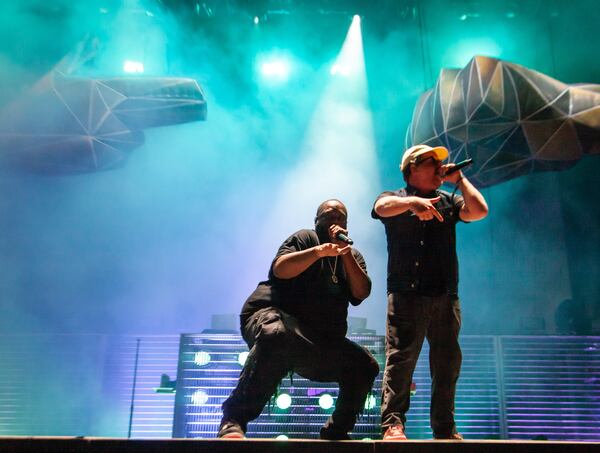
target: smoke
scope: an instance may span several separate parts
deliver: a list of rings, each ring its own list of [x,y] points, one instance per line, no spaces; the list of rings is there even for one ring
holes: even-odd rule
[[[419,21],[415,11],[397,16],[398,26],[379,27],[387,18],[365,16],[363,28],[367,96],[359,102],[332,91],[329,70],[341,48],[350,22],[343,16],[272,16],[255,25],[248,11],[209,17],[193,10],[170,10],[153,1],[38,2],[32,0],[1,4],[1,105],[15,99],[83,41],[93,43],[93,57],[79,62],[72,75],[100,77],[123,76],[124,59],[141,60],[148,76],[193,77],[202,84],[208,103],[208,121],[145,131],[146,144],[135,150],[124,167],[110,172],[56,178],[4,174],[0,179],[0,239],[1,293],[4,310],[0,329],[18,332],[128,332],[169,333],[209,328],[211,313],[237,313],[246,296],[265,275],[279,243],[294,230],[310,226],[318,202],[333,196],[342,198],[349,206],[351,231],[367,261],[374,284],[373,298],[357,312],[381,333],[384,325],[386,253],[382,228],[368,216],[373,201],[381,190],[403,186],[398,164],[414,103],[452,46],[443,47]],[[458,226],[465,331],[491,332],[498,315],[513,306],[529,307],[523,315],[546,318],[552,303],[539,292],[550,284],[563,296],[571,292],[561,264],[557,270],[547,263],[566,263],[560,224],[552,224],[561,208],[554,203],[556,192],[535,190],[537,183],[520,192],[509,184],[487,190],[493,213],[482,223]],[[258,60],[276,53],[289,55],[293,69],[286,84],[275,84],[260,76]],[[512,208],[530,190],[537,203],[518,205],[527,215],[517,215]],[[512,256],[523,256],[522,267],[511,273]],[[518,236],[518,245],[509,248],[503,241]],[[524,51],[524,59],[511,58],[527,66],[530,53]],[[543,215],[532,229],[532,214]],[[509,48],[519,49],[519,34]],[[504,37],[509,21],[500,28]],[[533,28],[521,35],[528,40]]]

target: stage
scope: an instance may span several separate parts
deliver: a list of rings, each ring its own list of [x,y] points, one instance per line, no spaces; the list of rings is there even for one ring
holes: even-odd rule
[[[31,451],[42,453],[111,453],[124,452],[133,453],[142,452],[147,453],[160,452],[194,453],[208,451],[212,453],[249,453],[253,452],[268,453],[282,453],[286,452],[301,453],[335,452],[344,453],[389,453],[393,452],[428,453],[549,453],[562,453],[566,451],[573,453],[600,452],[600,443],[580,442],[526,441],[469,440],[455,441],[412,440],[400,442],[366,441],[278,440],[264,439],[242,440],[223,440],[217,439],[209,440],[187,439],[157,440],[51,437],[0,437],[0,451],[12,452]]]

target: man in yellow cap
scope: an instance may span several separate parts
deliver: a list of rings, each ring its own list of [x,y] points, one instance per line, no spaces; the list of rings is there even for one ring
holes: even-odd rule
[[[402,158],[400,168],[407,184],[405,188],[381,193],[374,204],[372,217],[381,220],[385,227],[388,246],[388,308],[386,346],[386,363],[382,392],[382,427],[384,440],[406,440],[404,427],[410,402],[410,387],[414,370],[425,337],[429,341],[432,384],[431,409],[431,424],[435,439],[463,439],[456,429],[454,418],[454,403],[456,384],[459,375],[462,357],[458,339],[461,321],[458,294],[458,263],[456,251],[455,226],[459,220],[467,222],[483,219],[489,211],[484,196],[458,171],[447,173],[455,164],[441,164],[448,156],[447,148],[418,145],[407,149]],[[462,197],[438,189],[445,182],[453,183],[462,193]]]

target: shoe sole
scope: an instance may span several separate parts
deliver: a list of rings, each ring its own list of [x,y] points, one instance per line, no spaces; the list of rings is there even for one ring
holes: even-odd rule
[[[222,439],[237,440],[241,440],[245,439],[245,436],[241,434],[235,433],[229,433],[231,434],[227,434],[220,437]]]

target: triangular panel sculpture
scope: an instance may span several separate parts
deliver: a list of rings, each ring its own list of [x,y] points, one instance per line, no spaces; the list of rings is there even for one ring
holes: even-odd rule
[[[584,154],[600,154],[600,85],[568,85],[522,66],[487,57],[476,56],[461,70],[443,68],[435,87],[422,95],[416,105],[407,139],[407,146],[423,143],[431,146],[442,145],[449,148],[453,162],[474,158],[474,164],[464,171],[479,187],[489,186],[534,172],[560,170],[572,167]]]
[[[148,77],[101,79],[78,78],[66,76],[59,70],[53,70],[43,78],[22,97],[0,112],[0,167],[55,174],[66,174],[99,171],[115,168],[123,164],[130,152],[144,142],[143,128],[165,126],[206,119],[206,103],[203,93],[195,80],[182,78],[152,78]]]

